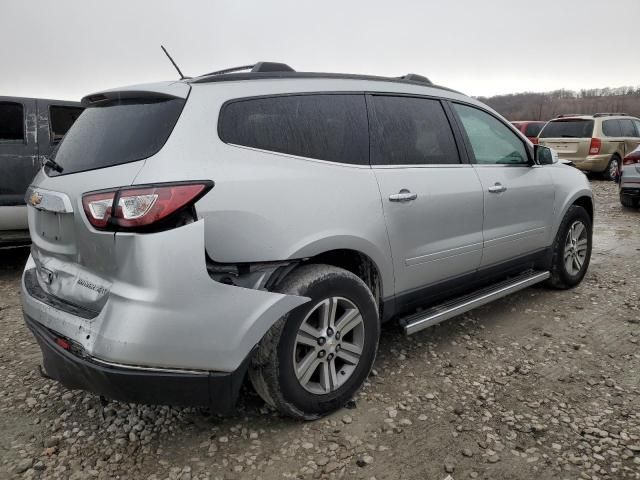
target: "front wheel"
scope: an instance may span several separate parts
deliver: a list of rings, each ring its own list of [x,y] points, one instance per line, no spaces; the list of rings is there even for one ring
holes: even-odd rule
[[[580,283],[584,277],[588,268],[592,249],[592,222],[590,216],[584,208],[573,204],[568,210],[558,230],[552,249],[551,274],[547,284],[554,288],[563,289],[572,288]]]
[[[292,272],[276,290],[283,293],[308,297],[312,300],[279,319],[260,342],[249,373],[252,384],[263,400],[284,414],[300,419],[313,420],[341,407],[357,392],[371,370],[377,350],[380,328],[376,302],[369,288],[359,277],[343,269],[326,265],[306,265]]]

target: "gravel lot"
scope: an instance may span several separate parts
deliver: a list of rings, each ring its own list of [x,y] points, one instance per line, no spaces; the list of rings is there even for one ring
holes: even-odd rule
[[[534,287],[408,338],[392,327],[385,329],[375,369],[358,398],[349,407],[323,420],[304,424],[276,416],[249,390],[245,391],[236,417],[223,419],[192,409],[132,405],[113,402],[103,409],[97,396],[69,391],[39,376],[37,369],[40,358],[38,347],[22,322],[19,295],[19,279],[26,252],[4,252],[0,258],[0,448],[0,478],[242,479],[323,478],[402,479],[517,479],[640,479],[640,212],[621,209],[614,184],[593,180],[597,209],[592,263],[585,280],[576,290],[560,292]]]

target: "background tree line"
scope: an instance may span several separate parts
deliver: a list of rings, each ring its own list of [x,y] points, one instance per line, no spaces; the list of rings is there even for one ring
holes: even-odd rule
[[[477,98],[487,104],[510,120],[548,120],[560,114],[571,113],[578,113],[591,114],[601,112],[621,112],[640,117],[640,87],[623,87],[613,88],[608,87],[593,89],[583,89],[579,91],[565,90],[558,90],[550,92],[540,93],[528,92]]]

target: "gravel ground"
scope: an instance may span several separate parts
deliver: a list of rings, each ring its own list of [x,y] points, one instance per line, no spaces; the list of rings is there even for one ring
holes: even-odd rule
[[[19,276],[27,253],[14,251],[2,254],[0,270],[0,432],[0,478],[196,479],[289,478],[436,479],[564,479],[640,479],[640,212],[621,209],[614,184],[593,180],[597,209],[592,263],[585,280],[576,290],[560,292],[534,287],[408,338],[395,328],[385,328],[375,368],[360,395],[347,408],[321,421],[301,423],[276,416],[247,388],[235,417],[222,419],[193,409],[133,405],[113,402],[102,408],[97,396],[68,390],[38,375],[39,349],[22,322],[19,298]]]

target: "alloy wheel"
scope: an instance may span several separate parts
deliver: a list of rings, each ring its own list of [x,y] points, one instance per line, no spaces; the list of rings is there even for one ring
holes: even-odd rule
[[[301,386],[306,390],[315,394],[328,394],[340,388],[354,372],[360,360],[364,346],[365,330],[364,321],[360,312],[353,302],[343,297],[331,297],[317,303],[306,316],[300,326],[296,336],[293,352],[293,360],[296,376]]]
[[[618,175],[619,165],[617,158],[615,158],[610,161],[609,168],[609,178],[613,180],[615,180],[616,179]]]
[[[574,276],[578,274],[582,268],[586,259],[588,246],[587,230],[584,224],[580,221],[575,221],[569,228],[565,242],[564,257],[565,268],[570,275]]]

